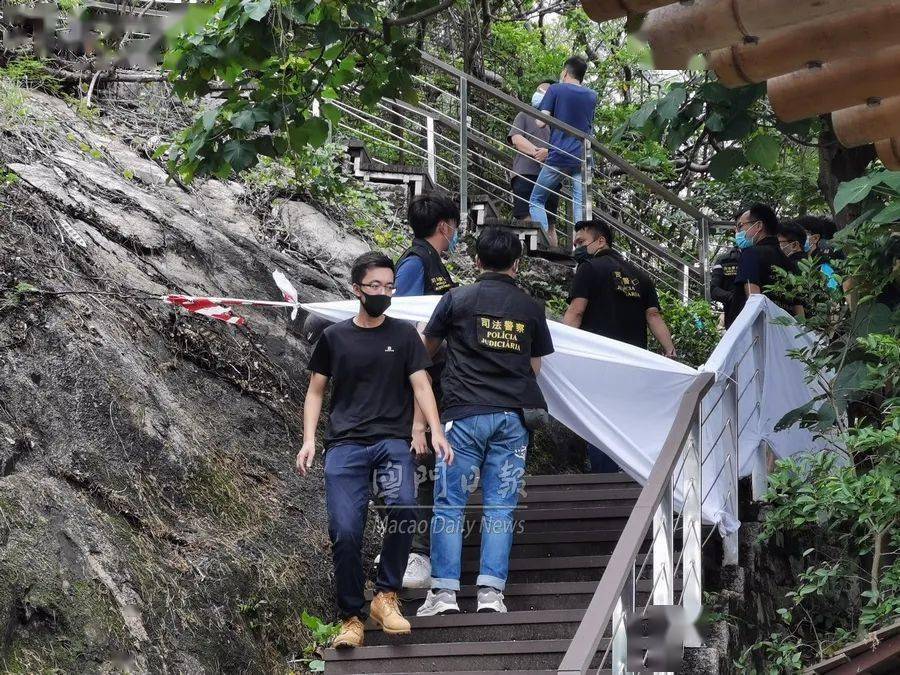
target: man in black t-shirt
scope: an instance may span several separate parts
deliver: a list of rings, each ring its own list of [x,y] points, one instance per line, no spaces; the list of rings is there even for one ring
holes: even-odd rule
[[[573,243],[577,266],[569,298],[569,305],[563,320],[567,325],[646,349],[648,344],[647,331],[649,327],[670,358],[675,358],[675,349],[670,332],[661,315],[656,289],[647,274],[627,261],[612,248],[614,236],[611,228],[604,221],[593,220],[576,222]],[[588,442],[587,453],[590,471],[594,473],[612,473],[620,470],[617,464],[598,448]]]
[[[740,215],[737,222],[736,244],[743,249],[736,278],[734,309],[732,321],[739,315],[750,295],[763,293],[781,307],[799,315],[803,310],[797,303],[768,292],[768,288],[776,279],[775,269],[779,268],[789,272],[796,272],[796,264],[789,260],[781,250],[777,237],[779,222],[772,207],[762,204],[756,204]]]
[[[526,453],[530,436],[525,424],[525,412],[546,411],[546,404],[536,380],[542,358],[554,350],[543,307],[518,287],[515,277],[522,248],[516,235],[498,228],[485,228],[476,243],[477,263],[483,272],[474,284],[450,290],[438,303],[424,332],[427,350],[433,355],[445,340],[448,354],[442,378],[442,416],[455,457],[452,464],[438,458],[431,543],[432,587],[417,614],[425,616],[459,611],[455,596],[460,587],[463,515],[469,497],[481,481],[483,493],[482,537],[477,611],[506,612],[503,595],[509,569],[509,557],[515,526],[513,518],[524,476]]]
[[[735,315],[733,311],[735,280],[739,264],[741,251],[737,246],[733,246],[731,249],[717,258],[710,270],[710,299],[723,304],[724,320],[726,325],[730,325]]]
[[[777,237],[780,249],[788,259],[795,264],[807,257],[804,247],[806,240],[806,233],[802,226],[798,225],[798,221],[791,220],[780,222]]]
[[[432,427],[432,447],[450,465],[453,454],[442,431],[434,397],[425,370],[431,362],[413,325],[384,316],[394,290],[394,265],[381,253],[371,252],[358,257],[351,270],[352,290],[361,302],[357,316],[327,327],[318,341],[309,362],[310,382],[304,405],[304,441],[295,461],[298,472],[305,476],[314,462],[316,432],[327,382],[332,381],[329,422],[325,438],[325,469],[326,499],[333,552],[337,601],[343,626],[333,645],[340,648],[363,645],[364,575],[361,553],[371,479],[387,506],[386,531],[370,613],[373,620],[390,634],[408,634],[411,625],[400,613],[397,593],[400,589],[416,523],[415,477],[416,468],[410,443],[415,401]]]

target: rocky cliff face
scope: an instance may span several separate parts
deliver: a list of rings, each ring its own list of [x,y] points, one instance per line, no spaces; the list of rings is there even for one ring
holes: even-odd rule
[[[327,616],[331,601],[330,561],[320,467],[304,482],[291,471],[299,437],[307,349],[282,311],[242,311],[250,325],[236,328],[186,314],[155,299],[166,292],[280,298],[269,274],[278,267],[300,288],[302,302],[340,297],[345,260],[361,245],[304,205],[281,205],[279,217],[319,266],[278,251],[263,224],[243,204],[239,185],[210,181],[185,188],[169,183],[159,166],[57,99],[30,93],[9,110],[0,133],[0,663],[7,672],[33,672],[51,666],[63,672],[108,672],[125,666],[152,672],[281,672],[307,641],[297,617],[302,609]]]

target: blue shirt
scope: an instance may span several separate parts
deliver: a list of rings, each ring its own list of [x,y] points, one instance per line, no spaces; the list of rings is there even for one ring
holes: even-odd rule
[[[570,83],[555,83],[548,88],[541,102],[540,109],[550,114],[557,119],[590,135],[598,97],[596,92],[584,86]],[[583,153],[582,140],[553,127],[551,131],[550,142],[551,149],[546,162],[549,166],[570,168],[580,164]]]
[[[421,259],[416,254],[407,258],[401,264],[397,270],[395,278],[396,296],[420,296],[424,295],[425,276],[424,271],[424,265]]]

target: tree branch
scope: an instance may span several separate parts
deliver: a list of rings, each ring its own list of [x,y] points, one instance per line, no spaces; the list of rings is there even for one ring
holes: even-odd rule
[[[424,20],[442,11],[447,9],[452,5],[454,0],[443,0],[440,4],[434,7],[409,16],[395,18],[393,19],[384,19],[383,23],[385,27],[394,26],[404,26]]]

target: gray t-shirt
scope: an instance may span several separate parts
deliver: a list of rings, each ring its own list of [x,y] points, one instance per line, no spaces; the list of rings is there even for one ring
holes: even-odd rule
[[[515,118],[508,133],[507,139],[511,144],[513,135],[522,135],[536,147],[545,148],[549,147],[550,130],[549,126],[539,127],[535,118],[523,112],[519,112]],[[521,154],[517,151],[513,159],[512,168],[513,175],[535,176],[540,173],[541,165],[531,158]]]

